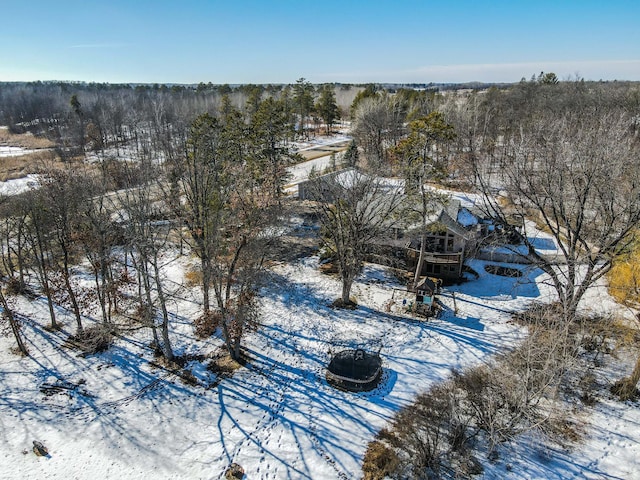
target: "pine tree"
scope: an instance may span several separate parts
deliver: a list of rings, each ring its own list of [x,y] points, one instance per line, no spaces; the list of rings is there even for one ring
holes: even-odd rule
[[[320,96],[315,106],[316,111],[325,122],[327,135],[328,136],[335,121],[339,116],[339,110],[336,101],[335,92],[333,86],[329,84],[323,85],[320,90]]]

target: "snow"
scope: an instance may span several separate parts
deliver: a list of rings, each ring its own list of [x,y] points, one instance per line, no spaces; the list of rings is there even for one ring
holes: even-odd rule
[[[8,146],[0,145],[0,158],[12,157],[30,154],[35,152],[39,150],[26,149],[21,147],[13,146]]]
[[[468,209],[462,207],[458,213],[457,222],[464,227],[470,227],[479,224],[477,217],[471,213]]]
[[[164,370],[149,366],[153,356],[144,346],[150,340],[148,331],[126,334],[107,353],[81,358],[73,351],[62,347],[64,332],[45,332],[46,304],[42,298],[30,303],[20,298],[15,309],[26,319],[24,331],[33,357],[23,359],[8,353],[11,338],[1,338],[0,375],[4,394],[0,406],[4,433],[0,441],[0,465],[11,466],[14,478],[149,478],[218,478],[232,461],[244,466],[248,478],[357,478],[366,445],[401,406],[409,404],[416,394],[448,376],[452,369],[475,363],[522,338],[523,331],[509,322],[509,311],[520,308],[535,297],[536,285],[500,278],[497,283],[484,274],[473,288],[485,292],[482,301],[458,287],[457,297],[458,315],[453,314],[452,300],[445,295],[442,299],[447,308],[441,319],[428,322],[402,315],[383,313],[383,305],[399,287],[383,268],[369,265],[353,291],[362,307],[354,311],[332,309],[327,306],[340,292],[338,280],[318,273],[316,256],[294,264],[277,266],[262,293],[263,326],[246,341],[253,362],[213,388],[189,387]],[[352,394],[329,387],[323,375],[332,351],[360,346],[381,352],[384,362],[384,384],[370,393]],[[198,290],[181,287],[185,261],[171,261],[164,270],[179,286],[173,296],[173,336],[177,351],[212,351],[220,341],[194,342],[189,320],[198,315]],[[69,396],[61,394],[45,397],[38,389],[43,382],[57,379],[84,383]],[[40,440],[49,448],[50,459],[20,452],[30,449],[32,440]],[[73,321],[67,314],[65,331],[73,331]]]
[[[533,301],[553,295],[539,270],[528,268],[520,279],[495,276],[484,271],[485,262],[471,261],[480,278],[446,290],[440,298],[446,308],[438,320],[424,321],[399,313],[384,313],[383,305],[401,288],[383,267],[369,265],[355,286],[354,293],[360,305],[356,311],[334,310],[327,306],[341,291],[337,279],[318,273],[316,256],[274,267],[268,284],[261,293],[263,326],[246,340],[252,362],[216,385],[210,372],[201,367],[193,373],[212,388],[187,386],[168,371],[149,365],[154,357],[145,346],[150,340],[148,331],[126,332],[107,353],[80,358],[75,351],[62,347],[65,333],[44,331],[47,316],[45,300],[16,299],[16,309],[26,321],[23,330],[33,357],[21,358],[9,353],[11,338],[0,338],[0,379],[3,391],[0,410],[3,425],[0,452],[0,471],[12,471],[12,478],[61,478],[175,479],[220,478],[231,461],[241,464],[250,479],[285,478],[327,479],[360,477],[360,464],[367,444],[401,406],[409,404],[417,393],[446,378],[452,369],[477,364],[523,338],[524,331],[510,322],[510,312],[520,310]],[[515,445],[518,458],[512,478],[598,478],[603,472],[619,472],[608,478],[634,478],[629,466],[638,455],[637,430],[626,432],[628,422],[640,422],[639,412],[611,403],[605,412],[619,415],[595,427],[607,430],[604,436],[596,430],[583,449],[573,454],[554,450],[551,467],[542,464],[526,449]],[[384,363],[383,383],[373,392],[356,394],[334,390],[323,376],[332,352],[356,346],[381,352]],[[164,273],[174,280],[172,337],[179,352],[213,352],[220,340],[196,341],[192,339],[190,322],[198,313],[198,291],[183,286],[183,274],[189,260],[168,260]],[[54,383],[58,378],[81,384],[68,395],[44,396],[38,389],[43,382]],[[38,458],[29,451],[33,440],[43,441],[51,456]],[[489,465],[486,478],[503,478],[504,470]],[[73,321],[66,311],[58,311],[66,317],[66,332],[73,332]]]
[[[352,136],[345,134],[341,134],[335,135],[335,134],[329,137],[322,136],[312,137],[309,141],[305,142],[301,142],[299,141],[291,143],[294,152],[301,152],[316,149],[323,146],[328,146],[338,144],[352,140]]]
[[[37,186],[38,182],[38,176],[33,174],[29,174],[22,178],[5,181],[0,183],[0,196],[4,196],[17,195]]]
[[[309,178],[310,173],[314,170],[317,172],[321,172],[330,165],[331,159],[331,155],[326,155],[315,159],[299,163],[288,168],[288,170],[291,176],[289,180],[289,186],[297,185],[299,183]]]
[[[460,202],[461,207],[469,208],[478,207],[482,206],[484,201],[482,195],[459,191],[439,188],[431,187],[435,191],[441,194],[444,194],[448,196],[452,199]]]

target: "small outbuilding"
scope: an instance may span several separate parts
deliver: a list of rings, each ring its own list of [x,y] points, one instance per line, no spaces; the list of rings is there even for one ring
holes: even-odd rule
[[[415,302],[411,306],[411,310],[415,313],[428,317],[434,315],[436,307],[435,297],[439,290],[441,283],[441,279],[434,279],[429,277],[425,277],[415,286],[415,295],[416,293]]]
[[[326,378],[331,385],[337,388],[352,391],[367,391],[371,390],[377,386],[381,377],[382,371],[382,361],[379,354],[367,352],[362,349],[352,349],[341,351],[334,355],[327,368]]]
[[[419,304],[425,305],[429,308],[431,308],[433,304],[437,290],[437,285],[435,281],[428,277],[424,277],[416,286],[416,302]]]

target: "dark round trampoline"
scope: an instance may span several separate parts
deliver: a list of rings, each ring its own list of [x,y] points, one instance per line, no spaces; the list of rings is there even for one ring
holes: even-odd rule
[[[382,362],[381,357],[377,354],[369,353],[362,349],[352,349],[338,352],[331,360],[327,368],[326,378],[331,385],[337,388],[352,391],[369,391],[376,387],[380,379],[382,371]]]

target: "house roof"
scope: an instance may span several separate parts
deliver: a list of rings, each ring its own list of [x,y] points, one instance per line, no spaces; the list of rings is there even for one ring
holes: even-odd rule
[[[441,223],[449,230],[455,234],[462,237],[466,239],[470,239],[470,232],[467,230],[456,220],[458,215],[459,201],[457,206],[447,208],[443,208],[440,213],[437,221]],[[455,212],[455,218],[450,214]]]
[[[434,292],[436,289],[436,284],[432,279],[428,277],[424,277],[416,286],[416,290],[428,290]]]

